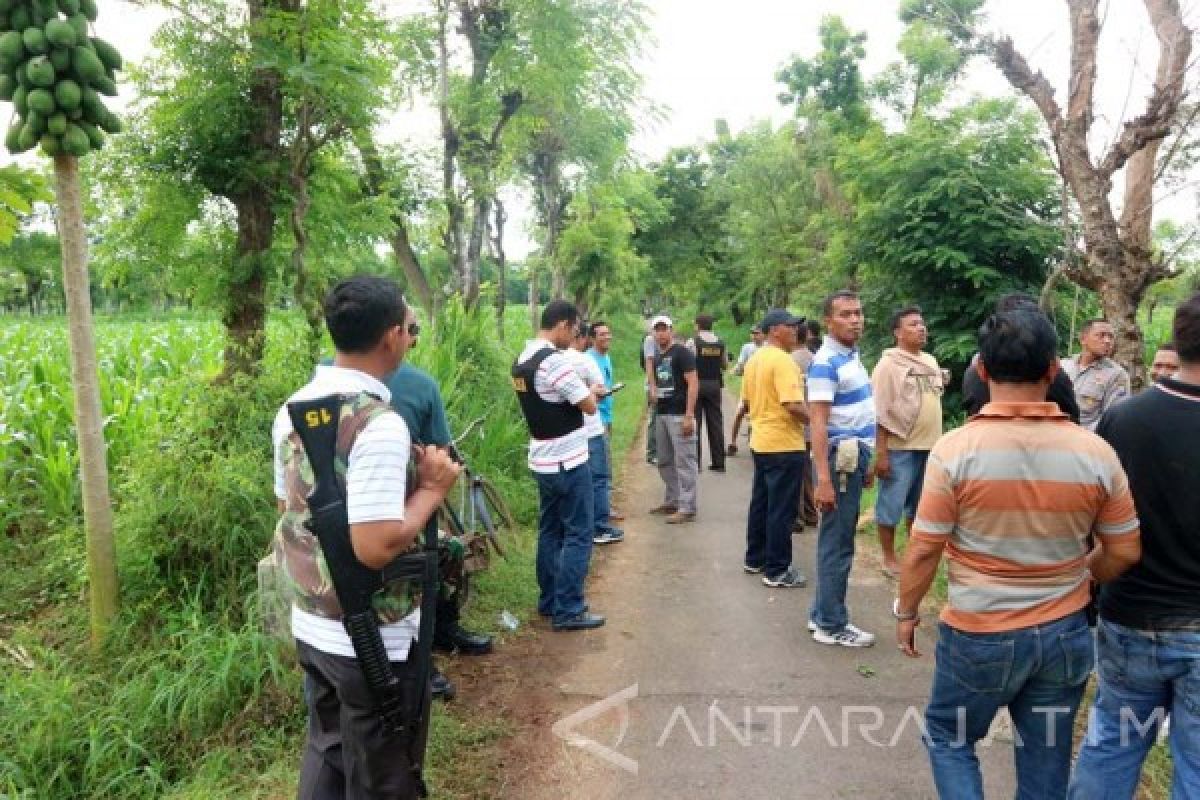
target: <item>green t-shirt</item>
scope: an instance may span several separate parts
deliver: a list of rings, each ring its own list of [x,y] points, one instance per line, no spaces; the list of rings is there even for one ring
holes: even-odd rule
[[[403,362],[400,367],[382,380],[391,394],[391,406],[404,420],[414,443],[447,446],[451,440],[443,402],[438,385],[427,372]],[[320,362],[325,365],[332,364],[332,359],[326,357]]]

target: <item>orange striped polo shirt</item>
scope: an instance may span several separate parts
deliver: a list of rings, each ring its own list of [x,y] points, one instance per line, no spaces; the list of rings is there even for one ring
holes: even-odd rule
[[[943,436],[931,451],[912,536],[944,544],[948,565],[949,600],[941,619],[952,627],[969,632],[990,633],[1019,629],[1059,619],[1085,607],[1090,597],[1086,571],[1087,537],[1093,533],[1102,539],[1139,534],[1139,526],[1127,478],[1114,451],[1102,438],[1074,424],[1052,403],[989,403],[964,426]]]

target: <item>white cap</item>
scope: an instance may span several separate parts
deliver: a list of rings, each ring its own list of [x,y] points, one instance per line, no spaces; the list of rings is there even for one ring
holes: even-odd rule
[[[658,315],[652,319],[650,324],[651,330],[661,324],[663,324],[669,327],[673,327],[672,319],[665,315]]]

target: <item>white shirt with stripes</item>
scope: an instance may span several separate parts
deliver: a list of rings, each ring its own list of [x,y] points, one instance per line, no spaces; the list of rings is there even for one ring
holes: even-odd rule
[[[831,446],[844,439],[855,439],[870,448],[875,448],[876,414],[869,375],[862,363],[857,349],[843,344],[828,334],[808,367],[806,386],[809,402],[831,404],[827,425],[829,442]]]
[[[588,435],[583,425],[563,436],[549,439],[537,439],[531,437],[527,461],[529,469],[535,472],[549,474],[576,468],[588,461]],[[547,402],[577,404],[587,397],[590,391],[579,376],[570,358],[562,352],[556,350],[541,362],[535,376],[534,387],[539,396]],[[527,362],[545,348],[553,348],[552,342],[539,338],[527,341],[524,349],[517,360],[518,364]]]
[[[346,483],[348,520],[350,524],[403,520],[405,515],[406,478],[411,449],[410,433],[403,419],[394,412],[387,412],[370,421],[357,437],[348,457]],[[334,366],[318,366],[312,381],[292,395],[287,402],[309,400],[332,394],[355,394],[366,392],[389,404],[391,394],[382,382],[360,371]],[[325,653],[354,658],[355,652],[340,620],[329,620],[292,607],[292,630],[295,638]],[[390,661],[405,661],[418,630],[420,613],[418,609],[404,619],[379,627]],[[286,499],[286,490],[282,446],[293,428],[285,403],[276,416],[272,430],[274,453],[274,488],[277,498]]]

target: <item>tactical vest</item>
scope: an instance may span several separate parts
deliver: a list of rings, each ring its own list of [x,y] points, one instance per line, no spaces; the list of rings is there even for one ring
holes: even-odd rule
[[[726,346],[721,340],[709,341],[697,337],[693,339],[696,355],[697,378],[702,381],[721,381],[726,360]]]
[[[511,372],[512,385],[517,394],[518,400],[532,437],[541,440],[556,439],[582,428],[584,423],[583,411],[567,402],[548,402],[536,392],[535,379],[538,370],[545,359],[559,352],[551,347],[544,347],[526,362],[514,362]]]
[[[293,431],[282,445],[286,488],[285,509],[276,527],[274,545],[277,562],[283,565],[296,607],[308,613],[328,619],[341,620],[342,613],[319,541],[306,525],[310,517],[306,499],[313,488],[313,472],[298,435]],[[349,455],[359,434],[375,419],[391,410],[387,404],[364,392],[356,395],[344,395],[339,419],[335,463],[338,480],[344,492]],[[385,583],[384,587],[372,600],[380,625],[396,623],[420,607],[421,582],[404,579]],[[413,552],[421,549],[420,538],[413,544]]]

